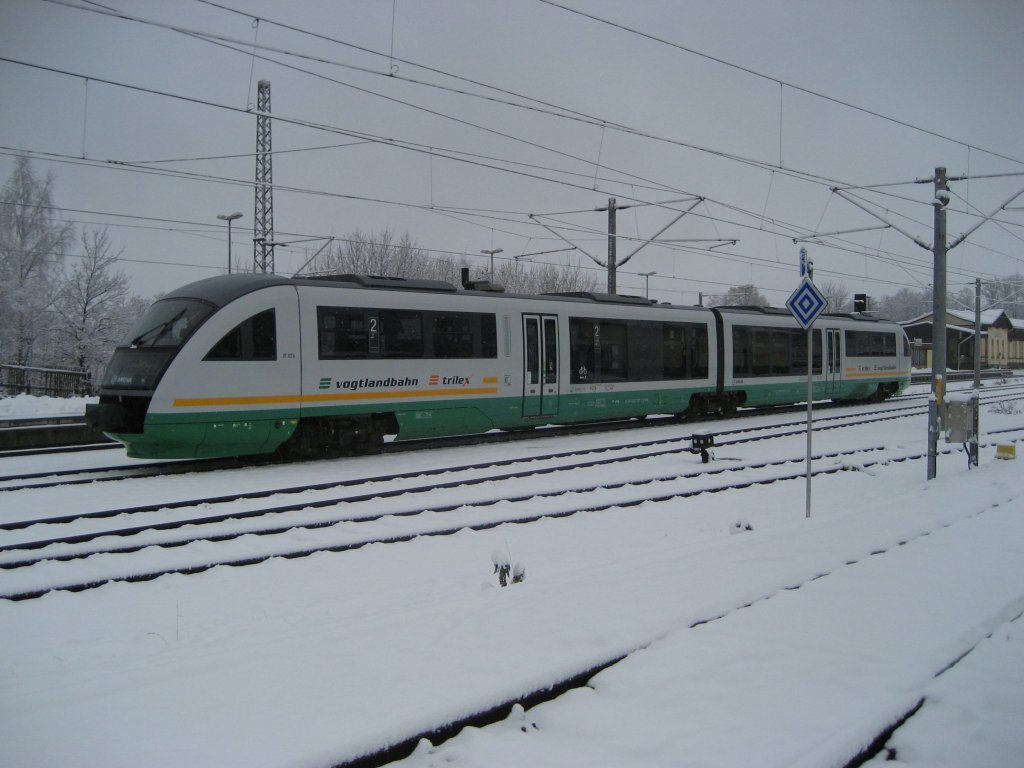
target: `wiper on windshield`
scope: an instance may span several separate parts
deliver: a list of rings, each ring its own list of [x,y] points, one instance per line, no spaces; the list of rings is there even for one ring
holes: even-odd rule
[[[158,340],[162,338],[180,318],[186,314],[186,308],[183,308],[171,318],[161,324],[142,333],[131,341],[130,346],[134,348],[142,345],[147,338],[153,333],[153,337],[149,344],[150,346],[154,346]]]

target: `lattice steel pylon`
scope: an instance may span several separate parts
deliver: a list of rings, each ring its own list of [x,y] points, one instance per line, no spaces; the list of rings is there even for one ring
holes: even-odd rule
[[[258,83],[257,106],[257,122],[255,184],[254,245],[254,272],[274,273],[273,202],[270,82],[262,79]]]

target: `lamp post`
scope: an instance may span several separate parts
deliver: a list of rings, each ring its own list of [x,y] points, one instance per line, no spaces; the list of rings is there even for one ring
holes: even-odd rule
[[[229,214],[218,214],[217,219],[226,221],[228,226],[228,274],[231,274],[232,267],[231,248],[231,238],[232,221],[241,218],[243,214],[237,211]]]
[[[496,248],[498,249],[486,250],[481,250],[481,253],[490,256],[490,280],[492,283],[494,279],[493,268],[493,259],[494,255],[503,252],[503,248]]]
[[[649,299],[649,280],[650,276],[657,274],[656,271],[649,271],[651,272],[641,273],[640,274],[645,277],[645,297]]]

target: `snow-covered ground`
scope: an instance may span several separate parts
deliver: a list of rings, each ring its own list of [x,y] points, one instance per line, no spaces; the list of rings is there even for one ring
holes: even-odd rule
[[[842,766],[879,730],[925,699],[920,711],[891,738],[897,766],[1018,767],[1024,745],[1024,494],[1019,461],[996,461],[992,445],[983,449],[981,467],[969,471],[961,452],[940,457],[938,479],[926,482],[924,461],[883,461],[925,444],[925,419],[917,417],[816,436],[816,444],[849,441],[888,446],[877,463],[815,478],[811,519],[805,519],[804,482],[794,481],[391,545],[179,576],[0,604],[0,766],[331,766],[625,655],[582,688],[483,729],[469,729],[437,748],[422,744],[402,766]],[[336,470],[372,476],[432,461],[461,463],[486,452],[527,453],[530,441],[511,446],[342,462]],[[230,471],[202,481],[203,493],[229,493],[279,471],[281,486],[297,484],[294,467]],[[490,561],[496,548],[526,565],[525,582],[498,589]],[[716,464],[767,450],[799,456],[802,438],[719,450]],[[120,506],[110,483],[76,487],[73,507]],[[982,432],[1024,427],[1024,415],[983,411]],[[605,438],[539,441],[545,453]],[[32,505],[40,492],[21,491],[0,502]],[[609,469],[580,470],[579,485],[595,483]]]
[[[78,416],[84,414],[86,403],[97,402],[98,398],[94,397],[79,397],[59,398],[19,394],[17,395],[0,397],[0,419],[29,418],[35,417]]]

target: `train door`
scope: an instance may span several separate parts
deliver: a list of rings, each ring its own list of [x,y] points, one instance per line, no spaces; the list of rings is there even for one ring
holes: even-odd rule
[[[523,416],[530,417],[555,415],[558,411],[558,396],[559,382],[557,317],[549,315],[523,315],[524,359]]]
[[[838,329],[826,329],[826,355],[825,360],[826,394],[838,394],[842,379],[841,367],[842,363],[840,344],[842,331]]]

